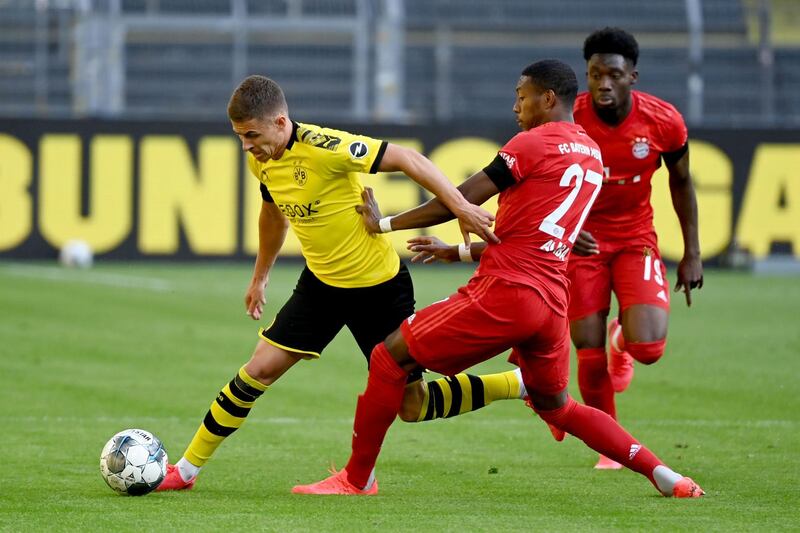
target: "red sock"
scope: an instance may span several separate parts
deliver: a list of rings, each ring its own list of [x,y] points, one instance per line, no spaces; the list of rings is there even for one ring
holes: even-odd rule
[[[383,441],[401,406],[408,374],[400,368],[389,353],[384,343],[380,343],[372,350],[368,382],[365,392],[358,399],[354,424],[351,456],[345,468],[350,483],[360,488],[365,487],[373,470]]]
[[[660,359],[664,352],[666,344],[666,339],[661,339],[661,340],[650,342],[635,342],[628,343],[627,348],[631,356],[640,363],[648,365],[655,363]]]
[[[565,405],[558,409],[549,411],[536,410],[540,417],[545,421],[583,440],[586,445],[598,452],[645,476],[657,487],[653,478],[653,471],[656,466],[664,464],[655,455],[630,435],[613,419],[605,413],[596,409],[577,403],[570,397]]]
[[[612,418],[616,419],[614,392],[607,369],[607,356],[604,348],[577,349],[578,369],[578,382],[581,396],[585,404],[609,414]]]

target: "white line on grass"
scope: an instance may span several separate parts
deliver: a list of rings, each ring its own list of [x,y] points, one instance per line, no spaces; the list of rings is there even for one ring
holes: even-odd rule
[[[50,267],[35,265],[9,264],[2,267],[2,271],[14,276],[63,282],[69,282],[148,290],[163,292],[172,289],[172,284],[165,279],[87,271],[67,270],[62,267]]]

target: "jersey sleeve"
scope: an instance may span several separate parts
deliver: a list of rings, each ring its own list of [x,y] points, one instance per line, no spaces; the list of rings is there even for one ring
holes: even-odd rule
[[[247,165],[252,175],[258,179],[260,183],[260,191],[263,201],[274,203],[274,201],[266,185],[261,181],[260,174],[261,174],[258,161],[252,155],[248,153],[246,157],[247,161]]]
[[[664,162],[668,167],[670,167],[678,162],[688,151],[688,142],[677,150],[669,152],[663,152],[661,155]]]
[[[672,153],[680,150],[687,144],[688,138],[688,131],[684,119],[678,110],[670,105],[666,111],[665,115],[660,127],[663,147],[662,153]]]
[[[516,180],[513,176],[510,169],[507,165],[505,160],[499,153],[483,170],[494,184],[495,184],[500,192],[515,184]]]
[[[498,155],[505,163],[509,171],[511,177],[516,182],[521,181],[530,175],[530,167],[532,159],[532,152],[536,152],[534,145],[531,141],[532,134],[526,133],[520,133],[514,137],[499,150]]]
[[[315,135],[329,139],[328,143],[321,152],[324,156],[329,167],[336,173],[347,173],[354,172],[374,174],[378,172],[378,168],[388,145],[388,142],[361,135],[355,135],[347,132],[328,129],[323,129]]]
[[[265,184],[261,183],[260,186],[260,191],[262,198],[263,201],[270,203],[274,203],[274,200]]]

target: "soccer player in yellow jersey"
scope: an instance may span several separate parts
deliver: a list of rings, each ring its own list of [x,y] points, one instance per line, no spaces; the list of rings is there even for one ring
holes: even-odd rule
[[[232,380],[221,389],[181,459],[170,468],[158,490],[192,489],[198,473],[224,439],[240,427],[257,399],[300,359],[315,359],[343,327],[347,326],[365,356],[415,310],[411,277],[385,236],[369,234],[359,213],[363,188],[357,174],[401,171],[434,194],[457,216],[467,244],[471,232],[489,241],[500,242],[490,229],[494,217],[485,210],[468,202],[432,162],[416,151],[375,139],[290,120],[284,94],[276,82],[261,76],[249,76],[236,88],[228,104],[229,119],[247,154],[249,169],[259,180],[263,200],[259,220],[259,246],[253,276],[245,296],[246,312],[255,320],[261,320],[269,274],[290,225],[300,241],[306,264],[292,295],[268,327],[259,329],[260,339],[249,361],[241,367]],[[410,377],[401,417],[409,422],[451,416],[474,410],[494,400],[520,397],[524,390],[519,376],[500,375],[447,377],[425,384],[420,374]]]

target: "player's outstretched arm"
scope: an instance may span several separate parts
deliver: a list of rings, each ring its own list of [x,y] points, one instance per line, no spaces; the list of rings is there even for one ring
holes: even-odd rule
[[[411,262],[416,263],[420,262],[427,264],[439,261],[440,262],[448,263],[461,261],[466,262],[472,262],[478,260],[485,250],[487,246],[486,242],[472,243],[468,249],[464,244],[452,245],[446,243],[434,236],[420,236],[408,240],[407,249],[416,253],[412,258]]]
[[[691,290],[703,287],[703,272],[698,233],[698,215],[696,197],[689,170],[689,154],[687,146],[685,152],[676,160],[671,160],[667,157],[664,158],[669,172],[669,183],[673,207],[678,217],[681,228],[684,244],[684,254],[678,266],[675,291],[682,290],[685,294],[687,306],[691,306]]]
[[[389,143],[379,166],[379,170],[385,172],[401,171],[435,195],[459,220],[466,243],[470,241],[467,233],[474,233],[484,240],[491,242],[500,242],[491,230],[494,219],[494,215],[475,204],[471,203],[453,186],[445,175],[425,156],[413,150]]]
[[[454,215],[439,198],[434,198],[423,204],[394,216],[387,221],[390,227],[380,228],[381,212],[379,206],[374,196],[372,189],[366,187],[362,194],[363,205],[357,207],[357,211],[361,214],[365,225],[370,233],[378,233],[393,230],[410,229],[428,227],[443,223],[453,219]],[[481,205],[499,192],[498,188],[483,171],[479,171],[456,188],[467,201],[475,205]]]
[[[246,308],[246,313],[254,320],[260,320],[266,300],[264,292],[269,278],[269,273],[283,244],[288,228],[288,220],[279,209],[275,203],[263,201],[259,217],[259,247],[254,267],[253,276],[245,294],[244,301]]]

